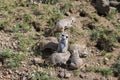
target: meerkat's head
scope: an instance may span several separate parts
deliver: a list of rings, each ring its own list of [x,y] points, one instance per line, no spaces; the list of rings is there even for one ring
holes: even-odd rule
[[[68,34],[64,33],[61,33],[59,38],[60,39],[58,40],[63,42],[64,41],[68,41]]]
[[[87,48],[83,48],[85,49],[81,52],[81,57],[83,57],[83,58],[88,56],[88,52]]]
[[[74,17],[72,17],[70,18],[72,22],[76,22],[76,18]]]

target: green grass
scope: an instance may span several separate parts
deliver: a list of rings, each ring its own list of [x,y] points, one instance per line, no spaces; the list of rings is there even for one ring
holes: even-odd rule
[[[17,24],[13,26],[12,29],[13,32],[27,32],[31,29],[31,25],[25,22],[21,21],[19,23],[15,23]]]
[[[73,6],[71,2],[68,2],[64,3],[64,4],[60,9],[63,14],[68,11],[69,11],[69,9]]]
[[[6,49],[8,50],[4,50],[4,52],[2,54],[3,58],[7,59],[6,60],[6,63],[7,67],[12,69],[16,68],[20,66],[20,62],[27,59],[29,57],[25,54],[20,52],[21,53],[15,52],[11,51],[13,50]]]
[[[33,40],[21,38],[19,39],[20,43],[19,41],[19,47],[20,51],[24,51],[23,52],[31,50],[29,49],[30,47],[29,46],[31,45],[32,41]]]
[[[118,33],[116,31],[105,29],[107,28],[100,28],[99,25],[96,29],[92,30],[91,39],[92,41],[96,41],[97,43],[96,47],[101,50],[104,51],[109,52],[113,51],[113,47],[115,47],[115,43],[117,42]]]
[[[83,34],[83,32],[80,32],[78,28],[77,27],[73,25],[73,26],[70,27],[70,32],[75,35],[78,36],[84,35]]]
[[[9,50],[4,50],[4,52],[2,54],[3,58],[10,58],[12,56],[13,52],[12,51],[8,49]]]
[[[4,22],[0,22],[0,29],[4,30],[7,26],[8,28],[8,25],[9,23],[5,21]]]
[[[115,76],[118,76],[120,72],[120,60],[117,61],[117,62],[113,64],[113,68],[112,69]]]
[[[92,71],[96,73],[100,73],[104,76],[106,77],[113,74],[113,73],[112,69],[108,68],[96,67],[94,67],[90,66],[92,67],[87,67],[87,71],[90,71],[88,72]]]
[[[19,67],[21,63],[20,62],[27,59],[27,55],[23,53],[22,54],[18,53],[14,53],[12,57],[11,57],[7,63],[7,66],[12,69]]]
[[[80,70],[74,70],[73,73],[74,76],[79,76],[80,74]]]
[[[118,15],[118,11],[117,10],[113,10],[105,17],[109,20],[114,19],[116,15],[117,13]]]
[[[48,4],[52,4],[53,5],[58,3],[59,2],[61,1],[59,0],[43,0],[42,3]]]
[[[37,70],[32,73],[32,77],[31,80],[58,80],[54,77],[49,75],[50,71],[47,67],[46,69],[41,70]]]
[[[13,53],[13,57],[12,55],[11,57],[8,61],[7,64],[8,68],[14,69],[20,66],[21,63],[19,62],[26,60],[27,59],[27,55],[24,53]]]

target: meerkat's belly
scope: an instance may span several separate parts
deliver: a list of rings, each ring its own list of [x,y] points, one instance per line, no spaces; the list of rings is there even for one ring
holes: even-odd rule
[[[67,46],[64,45],[66,44],[61,44],[59,45],[60,49],[59,47],[60,50],[58,51],[62,52],[66,52],[67,50]]]

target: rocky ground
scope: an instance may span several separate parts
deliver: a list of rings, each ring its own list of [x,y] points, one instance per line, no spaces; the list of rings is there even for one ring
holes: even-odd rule
[[[105,16],[101,16],[97,14],[96,9],[92,6],[90,1],[88,0],[53,0],[53,2],[46,1],[46,2],[34,4],[29,2],[26,2],[26,0],[1,0],[0,3],[0,80],[119,80],[120,74],[120,19],[120,15],[119,10],[114,7],[110,7],[110,12]],[[51,37],[55,37],[56,41],[54,40],[52,41],[57,43],[57,38],[59,37],[59,33],[49,35],[52,30],[56,22],[64,18],[68,18],[72,16],[73,16],[76,18],[76,22],[72,24],[73,26],[69,29],[65,30],[65,32],[67,32],[69,36],[69,45],[72,44],[77,44],[81,46],[86,46],[88,55],[86,58],[82,58],[83,60],[83,65],[77,69],[72,70],[67,66],[63,65],[59,66],[53,66],[49,62],[49,56],[51,52],[52,54],[51,46],[49,46],[49,48],[44,49],[44,45],[46,44],[49,39],[45,38]]]

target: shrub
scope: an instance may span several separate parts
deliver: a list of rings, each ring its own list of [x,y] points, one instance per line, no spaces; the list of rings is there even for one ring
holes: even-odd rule
[[[97,30],[93,30],[91,36],[91,40],[93,40],[97,42],[96,47],[101,50],[103,50],[109,52],[113,51],[113,47],[115,47],[115,44],[113,43],[117,42],[117,40],[118,34],[114,31],[106,29],[95,29]]]
[[[108,77],[106,76],[112,75],[113,72],[112,69],[108,68],[96,67],[94,67],[90,66],[92,67],[87,67],[87,71],[93,71],[97,73],[101,73],[102,75]]]
[[[64,14],[66,12],[69,11],[72,6],[73,5],[69,2],[65,3],[60,9]]]
[[[49,71],[46,69],[42,70],[38,71],[38,70],[32,73],[32,77],[31,80],[56,80],[56,78],[49,75]]]
[[[12,56],[13,52],[9,50],[5,50],[2,54],[3,58],[10,58]]]
[[[0,22],[0,30],[4,30],[8,25],[8,22]]]
[[[115,76],[118,76],[120,72],[120,61],[118,61],[114,64],[112,69]]]

